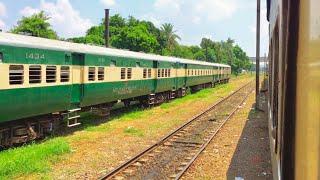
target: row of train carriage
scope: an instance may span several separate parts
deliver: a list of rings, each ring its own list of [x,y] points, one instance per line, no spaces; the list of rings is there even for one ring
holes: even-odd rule
[[[230,66],[218,64],[140,53],[53,40],[5,33],[0,33],[0,146],[10,146],[17,143],[21,143],[41,137],[47,132],[51,131],[56,120],[66,119],[69,127],[79,125],[79,111],[90,110],[106,116],[114,103],[121,101],[127,106],[132,101],[139,101],[143,104],[148,105],[158,104],[173,98],[184,96],[188,87],[192,92],[208,87],[212,87],[217,83],[228,82],[231,72]]]

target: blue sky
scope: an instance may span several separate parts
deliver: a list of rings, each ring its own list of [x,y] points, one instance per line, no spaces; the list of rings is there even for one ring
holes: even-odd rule
[[[50,22],[58,35],[64,38],[84,35],[87,29],[93,25],[100,23],[104,15],[104,8],[111,8],[111,15],[118,13],[125,17],[131,15],[139,19],[143,19],[151,21],[158,27],[162,24],[167,22],[172,23],[182,39],[181,43],[187,45],[198,45],[203,37],[207,37],[217,41],[224,40],[231,36],[250,56],[255,56],[255,44],[256,0],[0,0],[0,28],[6,31],[11,29],[22,16],[28,16],[41,10],[43,10],[51,17]],[[268,27],[265,16],[266,10],[264,0],[262,0],[262,21],[261,26],[262,40],[261,44],[262,48],[261,52],[262,56],[267,51],[268,33]]]

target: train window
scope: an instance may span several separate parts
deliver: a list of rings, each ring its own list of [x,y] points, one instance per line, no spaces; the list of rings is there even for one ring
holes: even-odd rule
[[[162,69],[161,73],[161,77],[164,77],[164,69]]]
[[[95,67],[89,67],[88,78],[89,81],[95,81],[96,69]]]
[[[168,69],[165,69],[165,77],[168,77]]]
[[[100,81],[104,81],[105,77],[105,68],[103,67],[99,67],[98,70],[98,80]]]
[[[147,78],[147,69],[145,67],[143,70],[143,78]]]
[[[132,68],[128,68],[127,71],[127,79],[131,79],[132,77]]]
[[[151,78],[151,69],[148,69],[148,78]]]
[[[110,67],[115,67],[116,65],[116,61],[115,60],[111,60],[110,65]]]
[[[168,69],[168,77],[171,77],[171,69]]]
[[[41,83],[41,66],[39,65],[32,65],[30,66],[29,67],[29,83],[32,84]]]
[[[161,69],[158,69],[158,75],[156,76],[160,77],[161,75]]]
[[[193,77],[193,70],[191,70],[191,74]]]
[[[61,70],[60,79],[61,82],[69,82],[70,76],[70,67],[66,66],[61,66]]]
[[[126,79],[126,68],[121,68],[121,79]]]
[[[46,82],[48,83],[52,83],[56,82],[56,70],[57,70],[56,66],[47,66],[46,69]]]
[[[21,65],[10,65],[9,70],[9,83],[10,85],[14,85],[23,84],[24,80],[24,67]]]

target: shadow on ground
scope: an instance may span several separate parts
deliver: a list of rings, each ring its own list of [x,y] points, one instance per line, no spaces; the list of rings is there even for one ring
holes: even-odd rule
[[[253,105],[249,114],[248,119],[246,123],[240,138],[236,149],[227,172],[227,180],[243,179],[247,180],[266,179],[272,179],[272,173],[269,142],[268,129],[267,113],[262,111],[257,111],[254,109],[255,105]],[[264,107],[266,102],[264,100]],[[262,96],[262,101],[264,98]]]

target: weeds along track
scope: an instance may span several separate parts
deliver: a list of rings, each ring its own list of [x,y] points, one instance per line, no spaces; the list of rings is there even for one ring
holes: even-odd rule
[[[210,142],[216,134],[230,117],[238,110],[247,98],[254,90],[254,83],[252,81],[218,102],[214,105],[195,117],[179,128],[167,136],[133,158],[118,167],[111,172],[100,179],[179,179]]]

